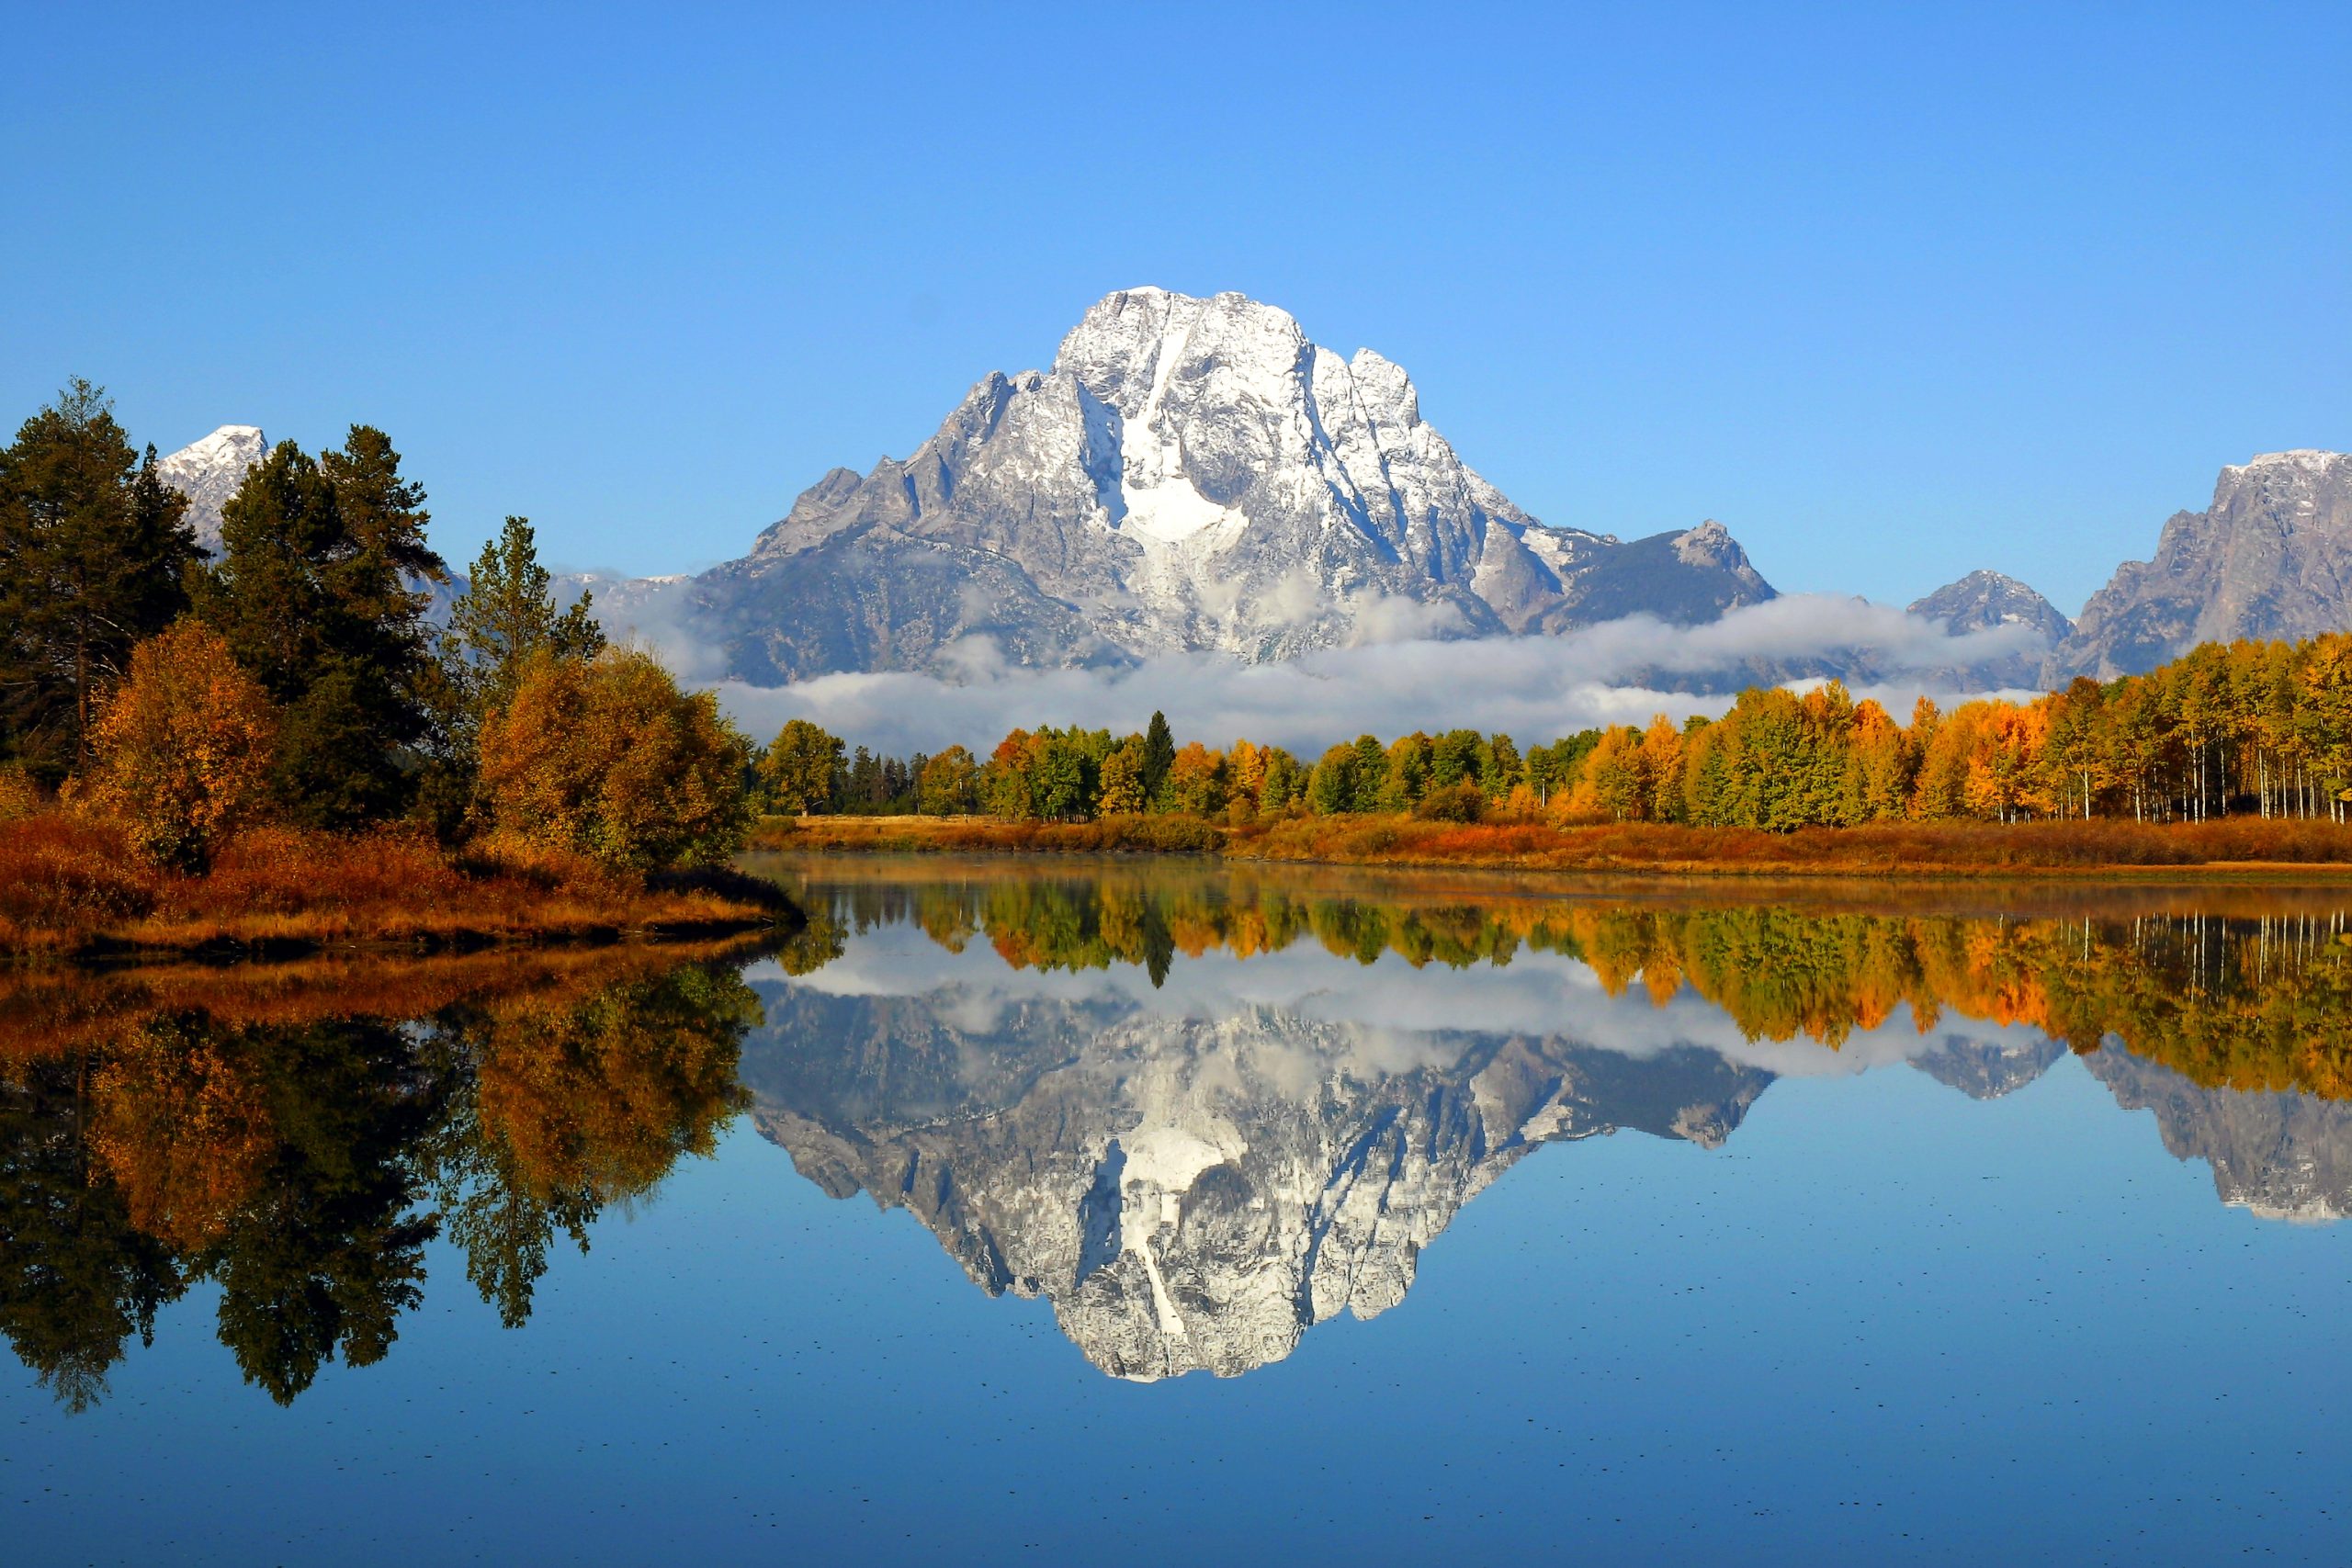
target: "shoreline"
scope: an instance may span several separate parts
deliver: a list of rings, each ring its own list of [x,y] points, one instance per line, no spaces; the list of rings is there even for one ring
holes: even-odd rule
[[[753,834],[752,852],[847,856],[956,854],[1047,861],[1080,856],[1181,858],[1234,864],[1489,872],[1631,880],[1827,880],[2270,883],[2352,881],[2352,829],[2319,823],[2237,818],[2199,824],[2079,823],[1892,825],[1766,833],[1758,830],[1642,824],[1555,827],[1544,824],[1449,824],[1385,818],[1296,818],[1232,827],[1177,818],[1114,818],[1087,823],[1035,823],[977,818],[824,817],[766,819]]]
[[[207,874],[179,873],[140,863],[107,826],[51,817],[12,824],[0,832],[0,967],[63,964],[96,967],[175,962],[223,964],[345,953],[385,956],[689,942],[773,930],[788,936],[806,918],[784,890],[727,868],[643,874],[611,872],[570,855],[495,858],[449,853],[411,831],[353,835],[261,832],[232,843]]]

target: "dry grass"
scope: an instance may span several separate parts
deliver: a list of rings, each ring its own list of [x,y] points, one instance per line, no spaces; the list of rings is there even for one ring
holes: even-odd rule
[[[1482,868],[1644,874],[1771,876],[2014,876],[2290,871],[2300,875],[2352,874],[2352,829],[2317,822],[2239,818],[2199,824],[1935,822],[1804,829],[1793,833],[1640,823],[1566,827],[1524,822],[1447,823],[1393,815],[1288,818],[1229,828],[1170,817],[1113,818],[1091,824],[1040,824],[946,817],[772,818],[754,837],[759,849],[850,852],[1218,852],[1233,860],[1357,865]]]
[[[842,851],[868,852],[1213,853],[1224,843],[1225,829],[1195,818],[1168,816],[1120,816],[1085,823],[1008,821],[975,817],[888,817],[820,816],[767,818],[753,833],[752,847],[759,850]]]
[[[344,946],[464,947],[518,942],[610,940],[624,935],[703,931],[770,923],[777,903],[750,883],[650,881],[617,877],[585,860],[492,843],[463,858],[452,857],[421,834],[399,828],[350,836],[272,829],[250,832],[220,852],[209,875],[180,875],[136,858],[120,830],[103,821],[48,811],[0,824],[0,953],[59,956],[315,949]]]
[[[1491,823],[1451,825],[1387,818],[1326,818],[1286,820],[1234,834],[1225,852],[1233,858],[1370,864],[1509,867],[1517,869],[1765,875],[2009,875],[2286,867],[2352,871],[2352,831],[2324,823],[2238,819],[2220,822],[2162,825],[2109,821],[2005,825],[1970,822],[1902,823],[1779,834],[1752,829],[1643,824],[1557,828],[1542,824]]]

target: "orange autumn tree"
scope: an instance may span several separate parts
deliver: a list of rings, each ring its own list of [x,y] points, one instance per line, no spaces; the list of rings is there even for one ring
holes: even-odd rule
[[[133,649],[127,679],[102,711],[94,732],[95,761],[77,795],[85,808],[121,821],[136,851],[164,864],[201,869],[224,838],[262,815],[277,728],[277,711],[261,686],[237,664],[221,637],[198,622],[187,618]]]
[[[684,693],[659,661],[636,650],[608,650],[591,660],[538,656],[526,671],[509,706],[490,716],[481,728],[479,791],[499,831],[537,846],[586,854],[616,870],[637,872],[722,862],[741,846],[751,822],[746,777],[751,744],[718,711],[715,694]]]

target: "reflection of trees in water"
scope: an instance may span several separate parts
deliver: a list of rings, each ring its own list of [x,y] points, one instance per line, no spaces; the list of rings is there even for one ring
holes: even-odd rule
[[[735,1077],[741,1040],[760,1011],[730,965],[688,964],[599,984],[577,974],[556,985],[480,992],[414,1020],[339,1017],[256,1022],[196,1008],[129,1014],[104,1043],[23,1061],[0,1077],[0,1329],[59,1398],[78,1409],[100,1395],[131,1334],[151,1335],[155,1310],[203,1279],[220,1285],[219,1333],[249,1380],[288,1403],[335,1356],[356,1367],[383,1358],[422,1291],[424,1243],[444,1233],[465,1256],[468,1276],[510,1326],[523,1322],[558,1234],[586,1249],[586,1228],[605,1206],[649,1192],[684,1154],[706,1154],[745,1100]]]
[[[1612,997],[1640,987],[1660,1006],[1687,989],[1724,1010],[1751,1040],[1808,1038],[1833,1047],[1905,1010],[1923,1033],[1945,1016],[2032,1026],[2085,1053],[2112,1036],[2205,1087],[2352,1095],[2352,971],[2343,913],[2252,909],[2226,916],[2193,913],[2028,917],[1829,911],[1764,902],[1718,908],[1615,905],[1518,897],[1411,901],[1310,893],[1249,877],[1167,879],[1119,873],[913,885],[854,884],[833,890],[833,919],[860,931],[880,923],[910,922],[953,951],[981,935],[1012,967],[1061,970],[1142,967],[1159,985],[1175,957],[1223,952],[1242,959],[1309,942],[1336,956],[1367,965],[1391,954],[1414,966],[1507,966],[1522,950],[1561,954],[1588,965]]]

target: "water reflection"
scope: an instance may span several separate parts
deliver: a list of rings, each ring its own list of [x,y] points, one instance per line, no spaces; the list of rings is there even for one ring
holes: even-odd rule
[[[78,1410],[100,1398],[131,1337],[151,1337],[157,1310],[204,1280],[219,1286],[218,1334],[248,1381],[288,1404],[334,1358],[356,1368],[382,1359],[423,1296],[425,1243],[443,1235],[458,1247],[472,1283],[509,1325],[523,1322],[559,1238],[586,1248],[588,1225],[605,1206],[650,1190],[685,1153],[706,1153],[746,1101],[736,1073],[741,1041],[760,1014],[735,957],[716,954],[699,963],[634,950],[615,953],[97,975],[46,970],[0,979],[0,1333],[62,1402]]]
[[[1127,1378],[1241,1372],[1288,1354],[1306,1329],[1343,1311],[1368,1317],[1403,1299],[1424,1248],[1471,1199],[1538,1145],[1629,1129],[1713,1147],[1775,1079],[1905,1063],[1979,1100],[2018,1091],[2075,1051],[2125,1110],[2151,1110],[2173,1155],[2209,1160],[2221,1198],[2266,1216],[2327,1221],[2352,1208],[2352,981],[2336,895],[2270,889],[1967,889],[1914,894],[1903,908],[1887,888],[1563,897],[1500,886],[1342,874],[1109,866],[1038,877],[1033,868],[778,863],[819,917],[808,944],[839,956],[800,973],[754,971],[768,1019],[744,1048],[758,1127],[824,1190],[910,1211],[985,1291],[1046,1297],[1065,1332],[1098,1367]]]
[[[384,1359],[424,1292],[428,1243],[453,1247],[473,1289],[509,1327],[525,1323],[556,1248],[586,1246],[600,1213],[654,1190],[683,1155],[707,1153],[741,1112],[824,1191],[911,1213],[983,1290],[1047,1299],[1064,1332],[1097,1367],[1129,1379],[1246,1371],[1287,1355],[1315,1324],[1400,1303],[1428,1247],[1471,1200],[1541,1145],[1628,1130],[1710,1148],[1724,1144],[1775,1080],[1906,1065],[1978,1100],[2018,1092],[2074,1054],[2124,1111],[2151,1112],[2165,1150],[2209,1163],[2219,1197],[2267,1219],[2327,1223],[2352,1210],[2352,982],[2340,896],[2290,888],[1547,890],[1500,882],[1136,863],[1079,866],[776,861],[812,918],[783,945],[686,954],[632,950],[241,967],[0,973],[0,1332],[64,1404],[85,1407],[164,1306],[200,1286],[218,1291],[217,1333],[248,1382],[290,1403],[334,1360],[358,1367]]]

